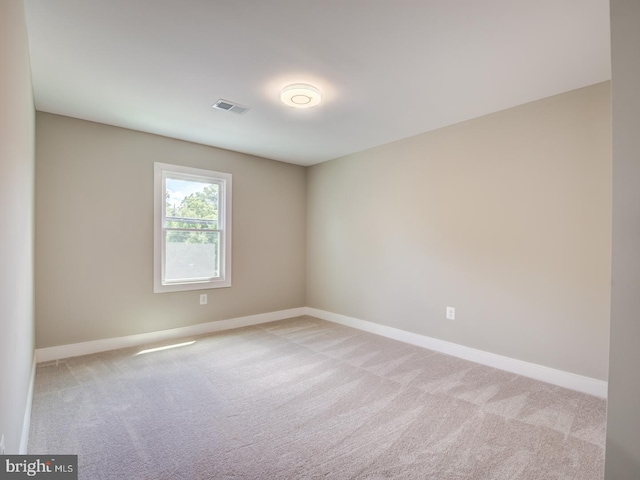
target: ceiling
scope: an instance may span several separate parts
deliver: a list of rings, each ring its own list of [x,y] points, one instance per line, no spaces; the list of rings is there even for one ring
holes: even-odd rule
[[[310,165],[511,107],[610,79],[609,0],[87,0],[25,0],[36,109],[214,146],[301,165]],[[310,83],[322,91],[322,104],[309,109],[294,109],[279,102],[280,89],[291,83]],[[210,108],[220,98],[252,108],[242,116]]]

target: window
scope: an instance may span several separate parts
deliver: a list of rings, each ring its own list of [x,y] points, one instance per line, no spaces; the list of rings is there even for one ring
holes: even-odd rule
[[[230,174],[160,163],[155,163],[154,196],[154,293],[217,288],[231,286],[231,218],[232,178]]]

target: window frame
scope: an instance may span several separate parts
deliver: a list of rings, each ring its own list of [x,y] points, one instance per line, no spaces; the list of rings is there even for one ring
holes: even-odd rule
[[[155,162],[154,167],[154,293],[176,292],[231,287],[231,265],[232,195],[232,174],[184,166]],[[203,181],[204,183],[219,184],[221,192],[218,198],[218,228],[220,232],[219,247],[220,276],[212,278],[187,280],[179,282],[163,282],[166,259],[165,253],[165,233],[166,205],[165,198],[167,177],[185,180]]]

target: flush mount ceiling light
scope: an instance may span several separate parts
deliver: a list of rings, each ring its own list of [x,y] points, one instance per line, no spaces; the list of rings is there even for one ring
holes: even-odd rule
[[[281,92],[280,99],[286,105],[297,108],[308,108],[319,104],[321,100],[321,95],[319,90],[311,85],[303,84],[295,84],[285,87]]]

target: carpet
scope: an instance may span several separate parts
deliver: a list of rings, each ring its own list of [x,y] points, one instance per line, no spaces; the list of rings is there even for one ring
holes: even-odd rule
[[[32,454],[79,454],[79,479],[284,479],[496,479],[586,479],[603,479],[606,402],[601,399],[314,318],[302,317],[180,340],[196,340],[192,345],[135,355],[150,346],[117,350],[37,366],[28,452]]]

